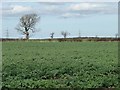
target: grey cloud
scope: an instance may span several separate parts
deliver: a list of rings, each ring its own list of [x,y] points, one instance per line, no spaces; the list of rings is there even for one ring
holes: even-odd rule
[[[7,16],[12,17],[20,16],[24,14],[33,13],[31,12],[35,13],[35,10],[31,7],[22,6],[18,5],[12,5],[14,6],[11,5],[7,7],[2,7],[1,11],[2,9],[2,13],[3,17],[9,17]]]
[[[82,7],[81,3],[72,3],[68,2],[70,3],[63,2],[65,3],[55,2],[36,2],[40,4],[40,7],[37,8],[31,7],[32,9],[29,10],[31,11],[25,11],[21,12],[11,13],[11,9],[12,10],[14,9],[10,7],[5,7],[1,10],[3,10],[3,15],[6,16],[18,16],[28,13],[36,13],[40,15],[57,15],[59,17],[64,18],[83,17],[89,16],[93,14],[117,14],[118,8],[117,3],[107,3],[109,2],[105,3],[88,3],[88,5],[87,6],[83,6]],[[80,7],[78,6],[75,7],[79,9],[75,10],[77,9],[68,8],[72,5],[74,6],[76,5],[79,4],[81,5]],[[96,6],[97,4],[98,6],[98,7]],[[26,8],[28,8],[27,5]],[[92,7],[90,6],[93,5]]]
[[[77,4],[72,4],[72,8],[67,9],[67,10],[65,14],[61,15],[61,17],[65,18],[63,17],[67,18],[75,17],[80,16],[78,17],[84,16],[82,17],[87,16],[89,16],[95,14],[117,14],[118,12],[118,8],[117,3],[94,3],[90,3],[85,6],[83,6],[83,8],[81,3],[75,3]],[[66,13],[68,13],[69,13],[68,17],[67,17]],[[91,5],[93,4],[93,6]]]
[[[39,4],[46,5],[64,5],[66,3],[64,2],[38,2]]]

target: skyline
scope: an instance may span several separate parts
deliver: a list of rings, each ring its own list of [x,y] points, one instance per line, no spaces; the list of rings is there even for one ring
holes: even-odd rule
[[[115,36],[116,33],[118,33],[118,6],[117,2],[90,2],[92,3],[84,2],[51,2],[23,2],[5,2],[4,4],[3,2],[3,7],[0,7],[1,8],[2,8],[2,32],[2,37],[4,37],[6,36],[6,32],[7,28],[9,32],[9,37],[19,38],[23,37],[15,30],[15,28],[19,22],[19,18],[25,14],[31,13],[35,13],[39,15],[41,17],[40,21],[36,26],[40,31],[34,34],[31,38],[46,38],[50,37],[50,33],[53,32],[55,32],[55,37],[62,37],[62,35],[60,35],[61,31],[66,31],[70,33],[70,36],[68,37],[79,36],[79,30],[81,34],[81,36]]]

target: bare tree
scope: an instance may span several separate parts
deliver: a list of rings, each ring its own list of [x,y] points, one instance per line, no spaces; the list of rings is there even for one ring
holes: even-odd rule
[[[20,20],[20,21],[17,27],[15,28],[23,34],[26,35],[26,39],[29,39],[29,34],[31,30],[33,34],[36,30],[35,27],[35,26],[38,21],[39,21],[40,17],[36,14],[32,13],[34,14],[27,14],[21,17]]]
[[[62,35],[63,35],[65,39],[70,33],[69,33],[66,31],[62,31],[61,34]]]
[[[119,36],[117,32],[115,35],[115,38],[119,38],[117,37]]]
[[[95,38],[98,38],[98,35],[96,35]]]
[[[55,33],[54,32],[50,33],[50,35],[51,38],[52,40]]]
[[[79,37],[81,37],[81,33],[79,29]]]

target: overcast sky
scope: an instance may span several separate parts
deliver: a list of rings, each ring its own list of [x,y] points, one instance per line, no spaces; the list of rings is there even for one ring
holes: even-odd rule
[[[112,2],[114,0],[111,0],[111,2],[99,2],[101,0],[99,0],[96,2],[84,2],[81,0],[81,1],[81,2],[39,2],[4,2],[2,3],[2,7],[0,6],[1,11],[2,9],[2,13],[0,13],[2,16],[2,33],[3,37],[6,37],[6,32],[7,28],[9,32],[9,37],[19,37],[19,38],[23,37],[22,35],[15,30],[15,28],[17,25],[19,21],[19,18],[24,15],[30,13],[34,13],[38,14],[41,18],[39,23],[36,26],[40,31],[33,34],[31,34],[31,38],[45,38],[50,37],[50,33],[53,32],[55,32],[55,37],[61,37],[61,31],[66,31],[70,33],[70,36],[68,37],[74,36],[78,36],[79,30],[81,34],[81,36],[115,36],[115,35],[118,31],[118,5],[117,0],[115,1],[117,2]],[[63,1],[67,1],[69,0],[65,0]],[[76,0],[76,1],[80,1],[80,0]],[[58,1],[60,0],[56,0]]]

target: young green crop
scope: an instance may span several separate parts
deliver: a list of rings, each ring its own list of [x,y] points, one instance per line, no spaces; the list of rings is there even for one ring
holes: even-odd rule
[[[2,43],[3,47],[2,53],[3,67],[2,66],[3,74],[3,87],[16,88],[48,88],[53,87],[51,88],[69,87],[91,88],[106,87],[118,87],[118,71],[117,67],[118,59],[118,51],[117,42],[43,42],[31,41],[25,42],[19,41],[17,42],[4,42]]]

